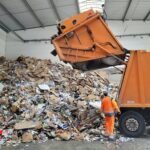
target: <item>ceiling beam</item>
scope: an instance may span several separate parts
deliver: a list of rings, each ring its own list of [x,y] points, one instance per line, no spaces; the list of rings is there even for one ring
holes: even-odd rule
[[[21,28],[25,30],[25,26],[11,13],[0,1],[0,7],[13,19]]]
[[[150,33],[144,33],[140,34],[128,34],[120,35],[116,35],[116,37],[121,37],[119,38],[123,37],[127,37],[138,36],[150,36]],[[47,42],[48,41],[49,43],[50,39],[51,38],[46,38],[48,39],[33,39],[25,40],[25,42]]]
[[[1,21],[0,22],[0,26],[1,26],[7,30],[8,32],[12,32],[15,36],[23,42],[25,42],[25,40],[19,35],[14,31],[12,30],[5,24]]]
[[[149,11],[145,16],[143,20],[144,21],[146,21],[148,18],[150,14],[150,9]]]
[[[124,21],[143,21],[143,19],[125,19]],[[123,21],[122,19],[106,19],[106,21]],[[150,21],[150,19],[147,20]]]
[[[132,2],[132,0],[129,0],[128,3],[128,5],[127,6],[124,14],[122,20],[125,21],[126,17],[127,14],[129,9]]]
[[[33,39],[25,40],[25,42],[49,42],[50,41],[50,37],[49,39]]]
[[[30,12],[34,17],[39,24],[40,26],[44,27],[44,24],[42,22],[35,13],[31,6],[30,5],[27,0],[23,0],[23,2]]]
[[[56,7],[56,4],[55,6],[54,0],[49,0],[53,10],[59,22],[61,19],[61,18]]]
[[[0,24],[0,28],[5,32],[8,33],[9,32],[7,28]]]
[[[27,30],[34,29],[41,28],[41,26],[35,26],[37,27],[31,27],[25,29]],[[50,24],[52,25],[48,25],[44,26],[45,28],[48,27],[57,26],[57,24]],[[17,30],[13,30],[16,31],[23,31],[20,29],[15,29]]]
[[[116,37],[131,37],[134,36],[132,37],[137,36],[150,36],[150,33],[138,33],[140,34],[136,33],[138,34],[126,34],[120,35],[116,35]]]
[[[79,0],[75,0],[77,9],[77,13],[80,13],[79,2]]]

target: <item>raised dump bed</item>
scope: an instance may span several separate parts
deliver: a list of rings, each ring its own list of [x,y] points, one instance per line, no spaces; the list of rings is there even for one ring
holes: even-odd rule
[[[103,67],[116,65],[121,63],[125,56],[125,52],[123,48],[116,38],[108,28],[107,25],[100,15],[100,14],[91,10],[85,12],[72,17],[66,20],[61,22],[58,26],[58,30],[59,32],[57,36],[58,37],[53,38],[52,43],[54,44],[56,51],[62,61],[71,63],[76,68],[84,70],[94,69]]]

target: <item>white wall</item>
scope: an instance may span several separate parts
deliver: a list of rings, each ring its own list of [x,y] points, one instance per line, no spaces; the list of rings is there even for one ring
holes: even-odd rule
[[[125,48],[131,50],[146,50],[150,51],[150,36],[139,36],[135,37],[126,37],[118,38],[118,39],[123,46]]]
[[[5,52],[6,40],[6,34],[1,28],[0,31],[0,56],[5,56]]]
[[[112,32],[116,35],[123,35],[134,34],[138,34],[149,33],[150,35],[150,21],[145,21],[147,22],[141,21],[128,21],[124,22],[120,21],[107,21],[108,25]],[[130,50],[150,50],[150,36],[129,36],[125,37],[118,37],[118,39],[123,46],[124,47]]]
[[[42,42],[32,42],[24,43],[17,38],[14,34],[11,33],[7,35],[6,55],[6,58],[9,59],[15,59],[21,55],[26,56],[34,57],[44,59],[49,59],[49,58],[53,61],[58,61],[58,58],[51,55],[50,53],[54,48],[50,41]],[[26,31],[22,31],[16,32],[24,39],[28,39],[26,40],[33,39],[50,39],[51,36],[55,34],[56,34],[57,31],[55,27],[49,27],[45,28],[43,28],[31,29]]]
[[[37,42],[23,43],[12,34],[8,34],[7,37],[6,50],[5,52],[6,58],[11,59],[15,59],[19,56],[21,55],[35,57],[44,59],[45,58],[49,58],[53,61],[58,61],[59,59],[51,55],[50,53],[53,49],[53,45],[50,44],[50,42]],[[142,22],[144,21],[128,21],[124,22],[120,21],[109,21],[108,24],[111,30],[115,35],[130,34],[150,33],[150,21]],[[150,50],[150,37],[148,36],[142,36],[138,37],[126,37],[118,38],[120,42],[125,48],[133,50],[142,49]],[[30,39],[49,38],[53,35],[57,33],[57,31],[55,27],[46,27],[48,28],[29,29],[31,30],[17,32],[19,35],[25,39]]]

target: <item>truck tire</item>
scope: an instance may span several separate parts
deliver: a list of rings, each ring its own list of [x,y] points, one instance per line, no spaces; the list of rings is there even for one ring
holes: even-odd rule
[[[139,113],[135,111],[128,111],[124,113],[120,116],[119,123],[119,128],[121,133],[129,137],[137,137],[141,136],[144,132],[146,127],[145,122],[145,120],[143,116]]]

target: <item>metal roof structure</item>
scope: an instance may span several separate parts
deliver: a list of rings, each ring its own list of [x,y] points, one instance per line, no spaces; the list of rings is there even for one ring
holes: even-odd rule
[[[7,32],[11,32],[15,34],[18,38],[24,42],[25,40],[19,35],[18,35],[16,31],[25,30],[35,28],[41,28],[49,26],[53,26],[56,25],[59,20],[62,20],[69,17],[92,8],[92,9],[97,10],[101,12],[104,12],[105,15],[107,20],[116,20],[120,21],[133,20],[137,20],[146,21],[150,20],[150,0],[0,0],[0,28]],[[101,6],[105,3],[104,7]]]
[[[13,31],[24,30],[34,28],[56,25],[57,21],[58,21],[71,16],[77,13],[79,13],[78,0],[0,0],[0,25],[3,30],[8,31],[6,32]]]
[[[105,11],[107,15],[107,20],[115,20],[124,21],[128,20],[143,21],[149,21],[150,19],[150,0],[106,0],[105,3]]]

